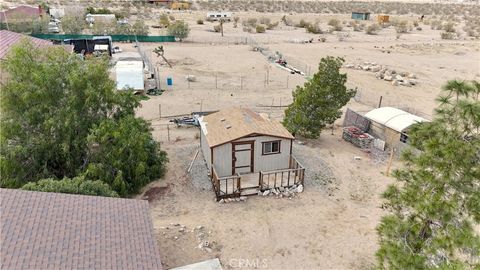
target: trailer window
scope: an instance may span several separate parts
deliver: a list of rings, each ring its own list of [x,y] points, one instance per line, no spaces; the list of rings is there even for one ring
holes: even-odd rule
[[[262,142],[262,155],[265,155],[276,154],[280,153],[280,141],[270,141],[268,142]]]
[[[400,140],[401,142],[406,143],[408,142],[408,135],[405,133],[401,133]]]

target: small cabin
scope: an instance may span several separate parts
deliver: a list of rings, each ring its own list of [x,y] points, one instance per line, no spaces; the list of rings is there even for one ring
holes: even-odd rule
[[[351,17],[352,19],[357,20],[369,20],[370,18],[370,13],[368,12],[352,12]]]
[[[389,21],[389,15],[378,15],[377,18],[377,22],[381,24],[384,23],[388,23]]]
[[[292,148],[294,137],[281,123],[270,118],[264,114],[259,114],[249,109],[243,108],[229,108],[200,118],[199,121],[201,130],[200,141],[201,150],[206,161],[212,183],[218,200],[225,198],[256,194],[260,191],[280,187],[289,187],[295,185],[303,184],[304,174],[304,167],[292,156]]]
[[[393,107],[382,107],[371,110],[363,116],[371,122],[368,131],[368,133],[379,139],[384,140],[387,146],[391,148],[399,148],[399,150],[403,149],[408,143],[408,131],[411,126],[416,123],[429,121],[423,118]]]
[[[227,21],[231,21],[232,17],[232,13],[230,12],[208,12],[207,15],[206,20],[209,21],[217,21],[222,20]]]
[[[170,9],[175,10],[186,10],[190,9],[191,3],[187,2],[172,2],[170,5]]]

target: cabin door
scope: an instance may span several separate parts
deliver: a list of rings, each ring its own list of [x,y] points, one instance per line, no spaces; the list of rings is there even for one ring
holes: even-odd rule
[[[237,173],[241,174],[252,173],[254,170],[254,141],[247,141],[243,142],[232,142],[232,175]]]

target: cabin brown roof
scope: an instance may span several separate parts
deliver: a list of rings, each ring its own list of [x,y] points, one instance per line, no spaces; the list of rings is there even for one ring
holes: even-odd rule
[[[269,118],[265,115],[257,113],[249,109],[243,108],[230,108],[205,116],[201,121],[201,128],[204,133],[210,147],[214,147],[249,135],[264,135],[289,139],[294,139],[293,135],[279,122]]]
[[[41,192],[5,189],[0,189],[1,234],[0,260],[0,269],[162,269],[161,263],[151,221],[148,202],[140,200]]]
[[[40,39],[32,37],[22,34],[6,30],[0,30],[0,59],[4,59],[6,55],[12,46],[19,42],[23,39],[29,39],[35,48],[36,47],[48,46],[53,45],[53,43],[47,40]]]

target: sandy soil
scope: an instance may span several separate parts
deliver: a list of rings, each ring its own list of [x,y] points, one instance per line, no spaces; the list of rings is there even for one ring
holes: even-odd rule
[[[480,47],[477,41],[467,40],[441,41],[439,32],[423,25],[424,30],[402,35],[397,41],[394,29],[384,29],[377,35],[369,35],[346,28],[350,36],[345,42],[338,41],[336,35],[324,34],[328,41],[324,43],[318,41],[319,35],[306,34],[304,30],[284,26],[263,34],[249,34],[227,23],[224,37],[210,31],[215,23],[197,25],[194,21],[204,13],[189,13],[175,13],[176,19],[186,19],[192,27],[191,36],[183,43],[163,44],[166,51],[165,55],[173,65],[172,69],[149,52],[159,44],[140,44],[141,48],[149,55],[153,65],[159,67],[161,81],[167,92],[142,102],[138,115],[152,121],[154,135],[168,152],[170,161],[165,179],[151,183],[145,190],[151,203],[152,215],[165,268],[184,265],[206,259],[219,257],[225,269],[368,269],[374,264],[377,239],[375,228],[384,212],[381,208],[380,194],[393,179],[385,175],[386,166],[341,139],[340,119],[332,136],[328,130],[317,140],[302,140],[306,145],[295,145],[294,154],[309,158],[307,170],[321,170],[327,166],[333,173],[333,181],[307,181],[305,192],[290,200],[256,196],[251,197],[245,202],[222,204],[214,202],[214,191],[198,188],[199,177],[185,172],[198,146],[198,130],[194,128],[177,128],[168,122],[169,117],[201,110],[215,110],[232,106],[246,106],[280,120],[283,115],[283,108],[269,105],[283,106],[291,102],[291,91],[306,81],[301,75],[293,75],[269,63],[265,55],[251,49],[258,45],[272,52],[279,51],[300,68],[313,74],[320,59],[326,55],[343,56],[347,63],[375,62],[402,71],[414,72],[420,83],[413,87],[394,86],[377,78],[370,72],[347,69],[349,87],[357,87],[361,93],[358,102],[353,100],[346,106],[364,112],[377,105],[379,97],[383,96],[383,104],[413,109],[426,118],[431,117],[442,84],[449,79],[480,79]],[[321,20],[324,29],[329,16],[301,14],[312,20]],[[312,44],[295,44],[292,40],[314,38]],[[165,86],[165,77],[173,77],[174,86],[169,88]],[[189,83],[185,80],[185,75],[194,75],[198,81]],[[136,50],[128,44],[118,44],[125,50]],[[198,248],[204,241],[208,241],[208,250]],[[271,18],[279,18],[281,14],[271,14]],[[393,167],[399,167],[401,162],[395,161]],[[239,14],[245,17],[257,14]],[[346,16],[336,16],[346,20]],[[139,198],[147,198],[142,193]]]

